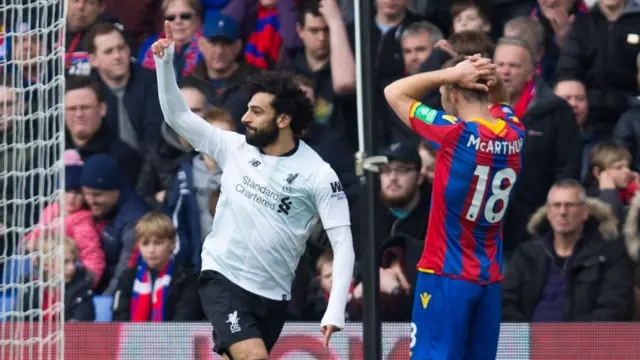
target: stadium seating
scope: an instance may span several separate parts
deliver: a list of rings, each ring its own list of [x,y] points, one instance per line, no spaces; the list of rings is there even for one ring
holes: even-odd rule
[[[112,319],[112,312],[113,296],[99,296],[93,296],[93,300],[95,308],[96,322],[110,322]]]

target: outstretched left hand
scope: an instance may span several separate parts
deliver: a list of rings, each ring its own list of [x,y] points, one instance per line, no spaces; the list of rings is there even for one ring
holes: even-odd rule
[[[330,325],[322,326],[321,329],[320,329],[324,336],[324,347],[328,347],[330,339],[333,333],[342,330],[334,325],[328,324]]]

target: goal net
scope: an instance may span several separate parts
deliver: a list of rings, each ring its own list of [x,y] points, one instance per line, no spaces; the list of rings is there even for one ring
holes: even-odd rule
[[[61,162],[64,145],[64,126],[62,98],[64,90],[64,46],[65,0],[0,0],[0,318],[0,360],[63,359],[64,289],[64,228],[62,215],[51,220],[44,226],[39,217],[48,205],[58,203],[60,209],[64,209],[64,168]]]

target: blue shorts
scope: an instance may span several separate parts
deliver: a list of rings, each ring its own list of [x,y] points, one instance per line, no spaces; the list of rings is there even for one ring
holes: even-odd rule
[[[416,283],[411,334],[410,354],[412,360],[496,360],[501,317],[501,290],[500,283],[481,285],[467,281],[423,272],[419,272]]]

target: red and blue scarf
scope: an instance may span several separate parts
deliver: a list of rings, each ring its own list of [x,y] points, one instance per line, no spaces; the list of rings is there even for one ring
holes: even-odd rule
[[[276,8],[266,8],[258,4],[258,14],[256,30],[251,34],[244,51],[246,61],[250,65],[260,69],[267,69],[274,67],[279,60],[281,47],[283,43],[282,37],[279,32],[280,26],[279,14]]]
[[[162,270],[158,273],[157,277],[153,283],[150,271],[149,272],[145,261],[141,261],[138,266],[133,288],[133,294],[130,306],[131,310],[131,322],[161,322],[165,320],[167,298],[172,277],[175,265],[175,261],[172,257]]]
[[[203,56],[198,46],[198,40],[202,35],[201,31],[198,31],[191,40],[185,53],[185,63],[181,73],[182,77],[189,75],[196,67],[203,58]],[[138,61],[142,67],[156,71],[151,45],[159,38],[164,37],[164,33],[159,33],[158,35],[152,36],[144,42],[141,46],[138,57]],[[175,48],[176,53],[180,50]]]
[[[517,118],[522,119],[528,107],[531,102],[535,97],[536,90],[534,80],[530,80],[525,86],[524,90],[521,95],[517,102],[514,102],[514,106],[513,109]]]

